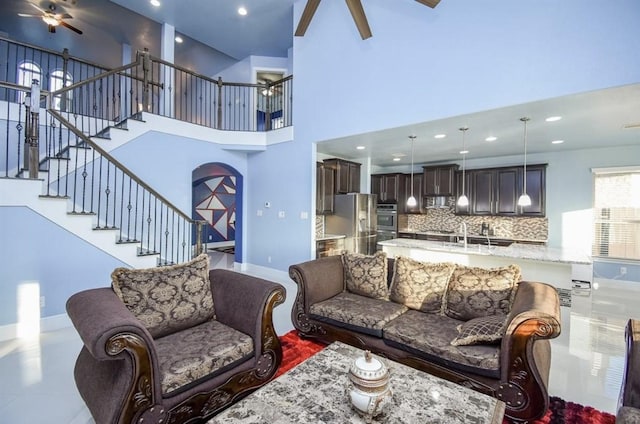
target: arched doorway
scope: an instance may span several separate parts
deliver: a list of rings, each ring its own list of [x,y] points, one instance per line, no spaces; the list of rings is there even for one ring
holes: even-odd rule
[[[242,223],[240,218],[242,214],[242,203],[243,179],[241,174],[234,168],[226,164],[214,162],[201,165],[192,171],[192,218],[199,220],[204,220],[209,224],[205,226],[203,233],[203,241],[209,245],[233,248],[235,262],[241,262],[242,254]]]

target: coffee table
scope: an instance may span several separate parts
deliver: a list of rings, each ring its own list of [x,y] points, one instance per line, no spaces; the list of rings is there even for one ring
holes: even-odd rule
[[[362,350],[339,342],[335,342],[297,366],[212,418],[207,424],[239,423],[243,424],[340,423],[365,423],[364,419],[352,408],[346,394],[347,374],[354,359],[364,354]],[[496,399],[393,361],[382,359],[390,369],[390,382],[393,393],[392,406],[384,414],[375,418],[373,423],[428,423],[501,424],[506,404]]]

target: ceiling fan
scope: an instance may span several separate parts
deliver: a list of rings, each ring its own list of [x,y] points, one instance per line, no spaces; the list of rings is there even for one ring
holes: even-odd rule
[[[363,40],[371,37],[372,35],[361,1],[362,0],[345,0],[360,34]],[[305,7],[295,32],[295,36],[304,36],[307,29],[321,0],[307,0]],[[432,8],[436,7],[441,0],[415,0],[418,2]]]
[[[47,25],[50,33],[56,33],[56,26],[63,26],[79,34],[84,34],[81,30],[65,22],[65,19],[72,19],[73,17],[69,14],[65,12],[62,8],[52,2],[48,4],[47,9],[44,9],[37,5],[32,3],[28,3],[40,12],[40,14],[29,14],[19,13],[19,17],[34,17],[41,18]]]

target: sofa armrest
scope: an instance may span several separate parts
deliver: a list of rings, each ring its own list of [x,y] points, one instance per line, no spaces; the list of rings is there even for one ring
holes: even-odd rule
[[[556,289],[550,285],[538,282],[521,281],[516,292],[512,307],[507,319],[507,328],[501,344],[501,382],[497,392],[497,397],[506,402],[512,418],[517,418],[518,411],[522,410],[524,416],[531,417],[526,405],[544,405],[541,414],[548,408],[548,399],[547,386],[551,355],[548,339],[556,338],[560,333],[560,316],[559,299]]]
[[[264,349],[272,348],[278,350],[279,342],[273,326],[273,309],[285,300],[285,289],[281,284],[233,271],[221,269],[213,269],[209,274],[212,290],[216,315],[216,320],[235,329],[253,337],[257,356],[262,355]]]
[[[118,359],[106,350],[110,339],[119,334],[131,334],[137,336],[147,345],[149,350],[154,350],[153,338],[141,322],[135,317],[111,288],[99,288],[82,291],[73,295],[66,302],[66,310],[84,345],[94,358],[99,360]]]
[[[304,297],[304,307],[308,312],[308,308],[312,305],[330,298],[340,293],[345,290],[344,273],[344,269],[342,263],[341,256],[336,255],[317,259],[289,266],[289,276],[298,285],[299,295],[302,293]]]
[[[621,387],[619,398],[619,408],[624,407],[640,408],[640,320],[629,319],[626,326],[625,331],[626,350],[625,357],[625,367]]]

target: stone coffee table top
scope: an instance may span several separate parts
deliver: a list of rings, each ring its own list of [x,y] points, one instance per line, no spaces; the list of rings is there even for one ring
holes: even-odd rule
[[[346,390],[348,370],[354,360],[363,354],[362,350],[339,342],[335,342],[297,366],[211,419],[207,424],[238,423],[248,424],[333,423],[364,423],[364,419],[352,408]],[[373,423],[459,423],[469,424],[502,423],[505,407],[504,402],[390,360],[382,359],[390,370],[390,382],[393,398],[390,409],[374,419]]]

